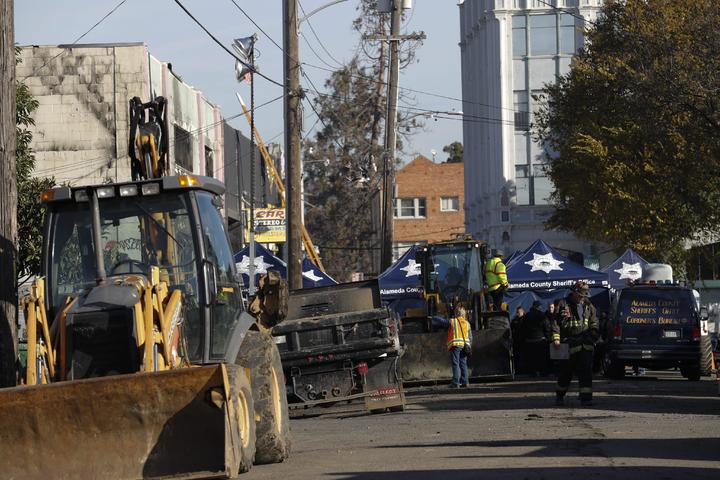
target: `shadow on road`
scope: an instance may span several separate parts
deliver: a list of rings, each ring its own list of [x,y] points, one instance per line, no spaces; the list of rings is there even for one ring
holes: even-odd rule
[[[604,480],[627,479],[639,480],[690,479],[717,479],[718,470],[710,468],[660,467],[558,467],[540,468],[531,468],[473,469],[450,469],[368,472],[338,472],[327,475],[344,480],[430,480],[441,479],[464,480],[485,480],[520,479],[527,480],[556,478],[561,479],[584,479],[595,478]]]
[[[505,453],[470,455],[451,455],[444,458],[502,458],[523,457],[593,457],[616,458],[649,458],[706,461],[717,461],[720,448],[720,438],[650,439],[642,438],[627,439],[607,438],[575,438],[571,439],[532,439],[510,440],[489,440],[416,444],[383,445],[374,448],[460,448],[464,447],[477,448],[534,448],[530,451],[519,455]]]
[[[720,415],[720,403],[715,382],[688,382],[676,380],[664,380],[651,382],[613,381],[595,380],[594,384],[595,398],[595,409],[601,411],[703,415],[714,416]],[[407,395],[411,403],[433,411],[447,410],[480,411],[505,410],[555,409],[554,400],[555,383],[550,380],[542,380],[535,382],[524,382],[477,385],[461,392],[453,391],[439,387],[429,390],[412,392]],[[573,381],[568,397],[568,406],[577,406],[577,385]]]

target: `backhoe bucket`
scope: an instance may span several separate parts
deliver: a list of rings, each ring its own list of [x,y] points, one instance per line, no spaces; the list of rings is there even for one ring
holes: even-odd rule
[[[400,342],[404,349],[400,362],[400,371],[403,382],[410,384],[428,382],[449,382],[452,377],[452,372],[449,353],[447,347],[447,332],[442,332],[400,334]],[[511,345],[508,329],[486,329],[473,331],[472,354],[468,359],[468,374],[471,379],[511,379],[513,375],[513,368],[511,358]]]
[[[244,369],[232,366],[216,365],[152,373],[141,373],[63,382],[48,385],[18,387],[0,390],[0,477],[14,479],[79,479],[102,478],[108,479],[229,477],[238,474],[239,449],[242,442],[236,402],[231,400],[231,386],[238,375],[246,375]]]

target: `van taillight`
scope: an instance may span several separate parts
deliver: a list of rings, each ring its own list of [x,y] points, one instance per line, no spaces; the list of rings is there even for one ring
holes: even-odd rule
[[[692,340],[695,341],[699,341],[701,336],[701,331],[699,327],[694,327],[693,329],[692,336]]]
[[[619,340],[622,339],[622,328],[620,324],[616,324],[613,329],[613,336],[615,340]]]

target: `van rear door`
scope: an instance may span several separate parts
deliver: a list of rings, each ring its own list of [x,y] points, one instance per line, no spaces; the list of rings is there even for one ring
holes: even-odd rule
[[[696,325],[696,314],[690,289],[667,287],[633,287],[624,290],[621,294],[617,312],[617,323],[621,330],[622,339],[623,343],[646,345],[673,345],[690,343],[693,339],[693,330]]]

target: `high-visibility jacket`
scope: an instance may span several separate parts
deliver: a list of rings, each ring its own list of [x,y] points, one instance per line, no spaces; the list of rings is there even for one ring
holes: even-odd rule
[[[504,265],[501,258],[497,257],[493,257],[486,262],[485,269],[485,276],[488,287],[488,291],[494,291],[500,288],[501,286],[506,287],[508,286],[508,282],[505,263]]]
[[[470,344],[471,343],[469,323],[463,316],[450,318],[447,339],[448,351],[454,347],[458,347],[462,348],[466,343]]]

